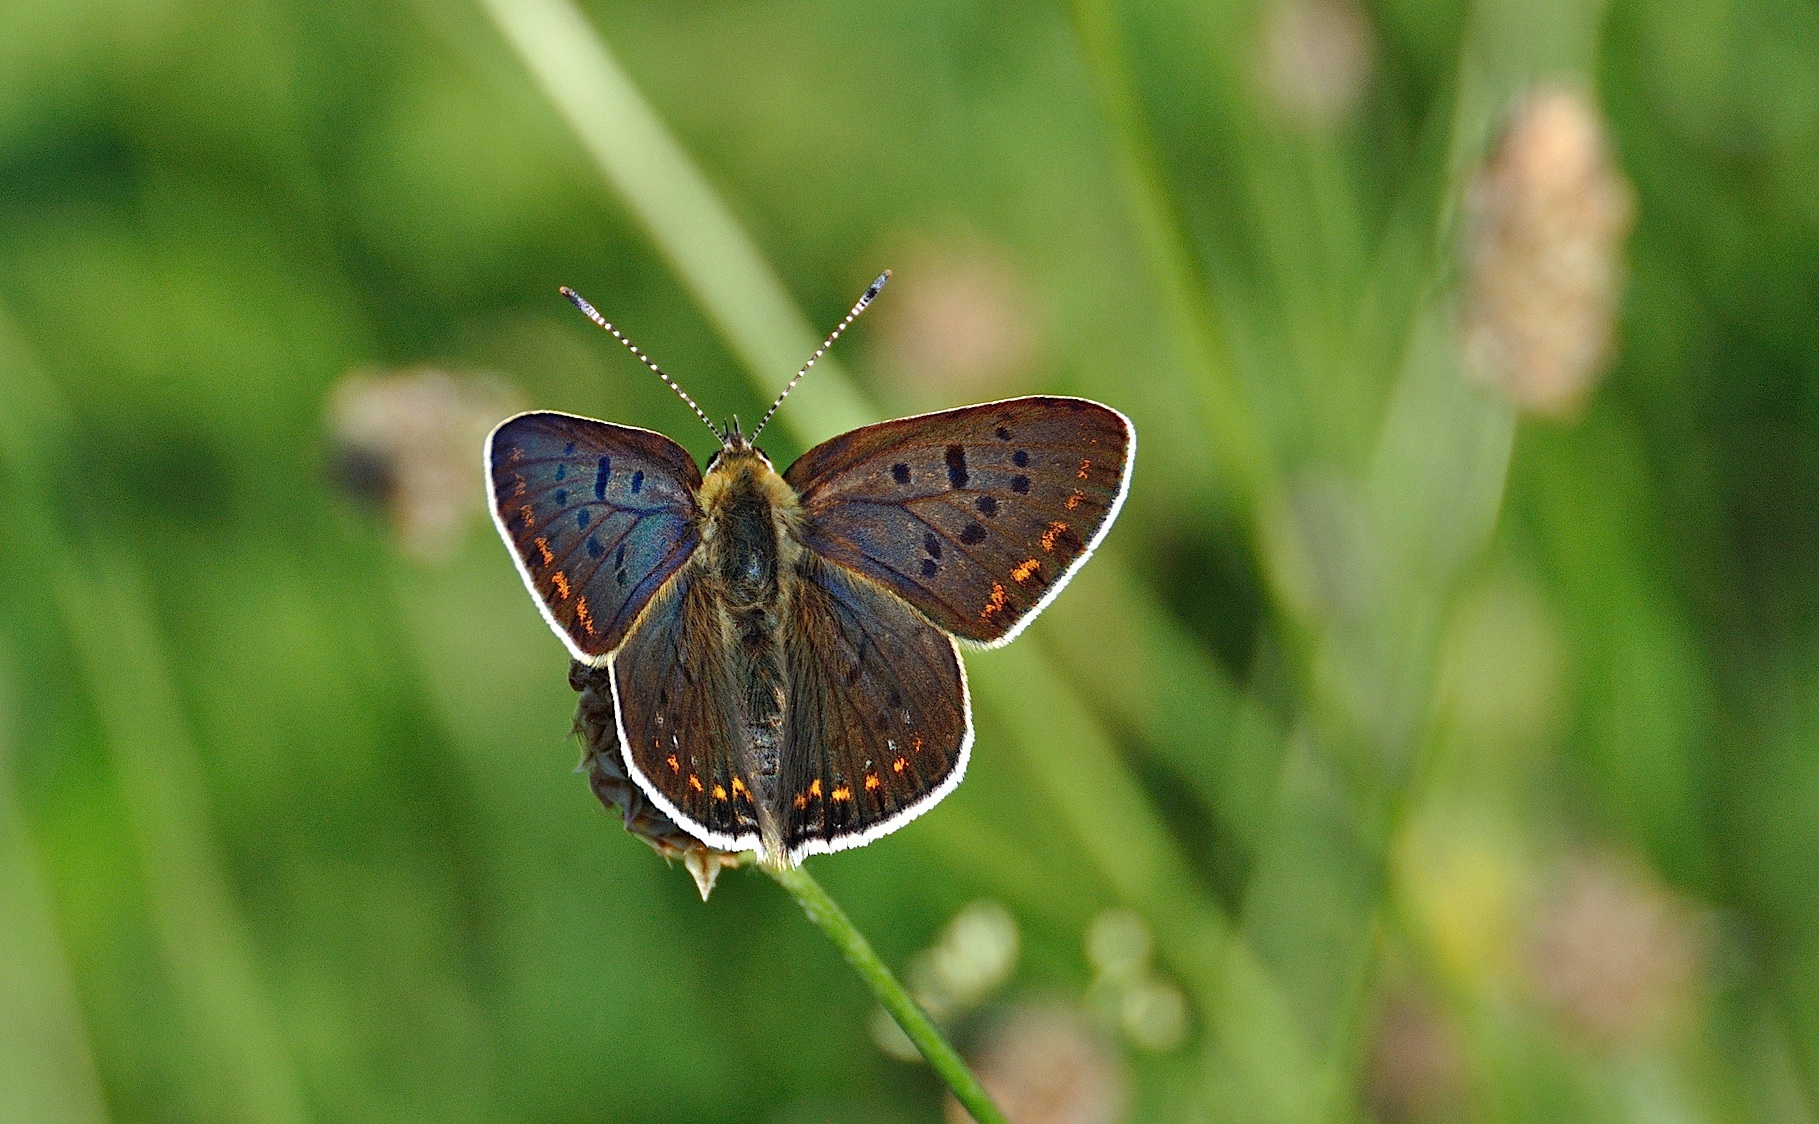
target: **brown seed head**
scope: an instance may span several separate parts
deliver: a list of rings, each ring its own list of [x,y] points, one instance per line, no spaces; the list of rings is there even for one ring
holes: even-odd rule
[[[1612,159],[1601,115],[1587,96],[1565,87],[1540,87],[1517,106],[1465,191],[1462,253],[1464,270],[1463,355],[1470,372],[1527,411],[1554,416],[1570,414],[1581,404],[1610,358],[1623,273],[1623,244],[1633,221],[1633,192]]]
[[[477,451],[494,423],[522,408],[517,389],[492,377],[422,368],[393,372],[357,372],[346,375],[329,393],[326,420],[335,475],[343,490],[385,512],[403,549],[422,562],[443,559],[484,511],[484,491],[476,482]]]

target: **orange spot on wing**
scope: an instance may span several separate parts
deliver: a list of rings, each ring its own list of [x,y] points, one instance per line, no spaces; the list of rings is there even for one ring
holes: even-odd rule
[[[542,559],[544,565],[547,566],[551,564],[553,560],[553,555],[548,545],[547,539],[539,537],[533,541]]]
[[[907,760],[900,756],[895,759],[892,765],[893,772],[899,773],[903,772],[907,764]]]
[[[696,792],[704,792],[704,787],[699,777],[695,773],[690,773],[688,779],[688,783]]]
[[[1078,479],[1084,480],[1088,478],[1090,468],[1092,463],[1090,459],[1083,459],[1076,474]]]
[[[587,633],[592,634],[596,631],[587,603],[585,595],[576,599],[576,613],[579,621]]]
[[[1052,552],[1058,538],[1067,531],[1068,525],[1064,522],[1056,521],[1051,523],[1041,537],[1041,546],[1045,551]]]
[[[794,807],[798,810],[806,808],[808,799],[806,795],[799,794],[794,797],[792,802]]]
[[[867,774],[864,783],[864,787],[867,792],[871,792],[876,790],[881,786],[881,782],[878,776],[874,774]]]
[[[523,457],[523,451],[521,447],[513,446],[508,456],[508,463],[515,464],[520,462]]]
[[[535,524],[534,512],[531,506],[527,504],[521,505],[519,514],[524,525],[527,529],[534,528]]]
[[[1025,582],[1041,567],[1038,559],[1030,558],[1016,566],[1011,572],[1012,578],[1019,583]]]
[[[680,766],[678,758],[676,754],[672,753],[666,757],[667,763],[673,772],[680,772]]]
[[[830,795],[832,800],[838,802],[851,800],[852,794],[851,788],[843,784],[834,788]]]
[[[911,739],[912,751],[919,751],[923,748],[924,742],[919,734],[913,734]]]
[[[1065,503],[1066,508],[1070,510],[1077,509],[1084,498],[1084,492],[1076,490],[1070,494]]]
[[[713,786],[712,793],[713,798],[717,800],[723,800],[727,799],[727,790],[720,784],[716,782]]]
[[[820,779],[817,778],[812,781],[807,794],[811,798],[820,798],[822,794],[822,787]]]
[[[982,620],[990,620],[994,615],[1003,611],[1008,603],[1008,595],[1002,584],[994,581],[990,598],[981,611],[980,616]]]
[[[569,583],[565,572],[558,571],[551,577],[558,596],[563,599],[567,599],[570,595]]]
[[[512,494],[515,497],[523,497],[528,491],[527,485],[522,476],[514,476],[514,486]]]
[[[749,795],[749,792],[740,777],[734,776],[731,783],[732,791],[734,795]]]

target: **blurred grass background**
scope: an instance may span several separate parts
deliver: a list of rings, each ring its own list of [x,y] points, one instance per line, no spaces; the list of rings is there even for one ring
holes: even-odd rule
[[[489,0],[479,6],[43,0],[0,6],[0,850],[0,1120],[899,1121],[940,1116],[939,1086],[899,1059],[858,981],[766,879],[728,873],[709,902],[599,810],[573,766],[565,661],[482,518],[477,430],[526,403],[663,429],[703,455],[712,445],[671,394],[554,295],[564,282],[585,293],[719,416],[756,414],[879,267],[897,280],[766,434],[780,463],[849,425],[1031,390],[1089,394],[1132,415],[1143,440],[1130,501],[1106,548],[1021,643],[970,657],[981,733],[968,782],[913,827],[813,869],[972,1054],[1016,1120],[1812,1120],[1819,1091],[1819,193],[1819,12],[1786,1],[1154,4],[640,4]],[[1580,257],[1624,280],[1603,378],[1559,401],[1468,362],[1462,328],[1504,299],[1567,338],[1604,306],[1497,287],[1495,216],[1510,216],[1511,112],[1538,82],[1563,90],[1611,151],[1610,183],[1556,188]]]

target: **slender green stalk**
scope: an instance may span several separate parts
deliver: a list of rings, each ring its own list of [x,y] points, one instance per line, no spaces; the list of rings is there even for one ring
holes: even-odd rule
[[[766,872],[794,898],[808,917],[831,941],[978,1124],[1006,1124],[1004,1116],[957,1053],[872,948],[864,936],[805,868],[776,869],[765,867]]]

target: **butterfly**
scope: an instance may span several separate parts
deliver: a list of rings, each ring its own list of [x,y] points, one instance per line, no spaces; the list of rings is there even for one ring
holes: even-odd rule
[[[891,274],[877,279],[785,388],[748,439],[735,419],[719,428],[674,381],[576,293],[562,293],[674,389],[721,442],[703,473],[681,444],[650,430],[549,411],[524,412],[499,423],[484,445],[492,516],[538,609],[577,662],[608,672],[624,770],[657,807],[704,845],[781,866],[876,840],[925,812],[958,786],[975,740],[961,644],[995,647],[1011,641],[1055,597],[1106,534],[1127,494],[1136,436],[1127,417],[1080,397],[1022,397],[868,425],[815,446],[781,473],[753,442],[797,383],[873,299]]]

